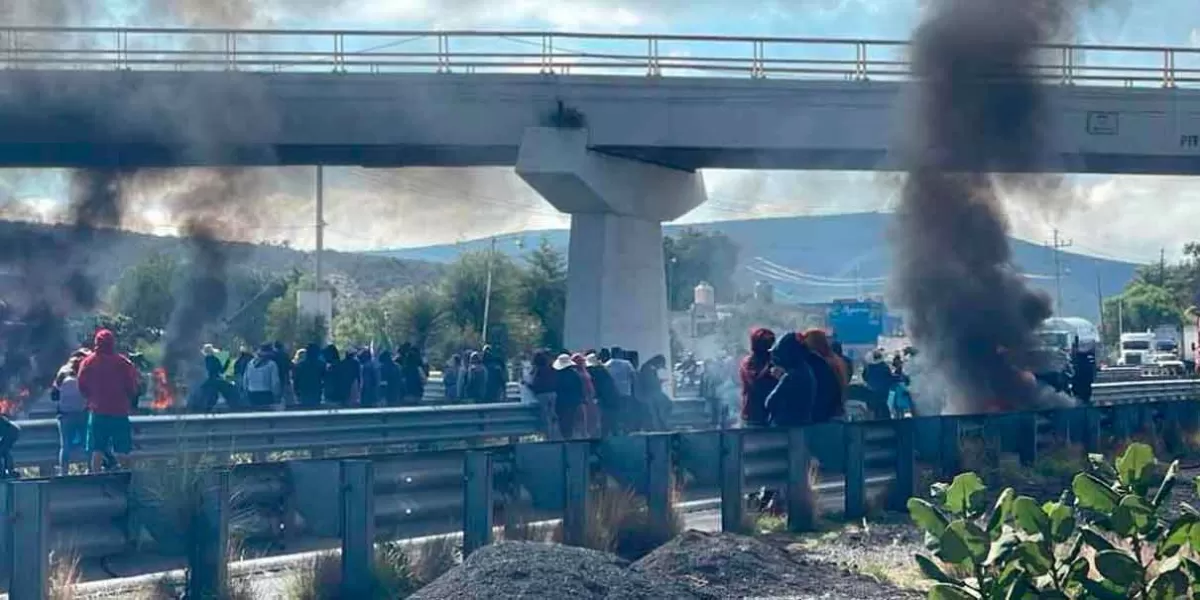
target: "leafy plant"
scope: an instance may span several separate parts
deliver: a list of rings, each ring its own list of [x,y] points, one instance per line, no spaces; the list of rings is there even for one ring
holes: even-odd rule
[[[1123,598],[1162,599],[1187,597],[1193,581],[1200,581],[1200,565],[1187,554],[1200,552],[1200,513],[1186,506],[1182,516],[1170,523],[1159,514],[1179,476],[1177,461],[1163,469],[1149,446],[1135,442],[1111,464],[1098,455],[1089,456],[1090,469],[1075,475],[1070,490],[1064,490],[1058,500],[1039,505],[1031,496],[1020,496],[1011,488],[1004,489],[989,510],[986,500],[987,489],[978,475],[970,472],[958,475],[950,484],[938,483],[931,487],[932,502],[912,497],[907,503],[912,521],[925,532],[927,547],[937,560],[921,554],[915,559],[923,574],[934,581],[928,597],[934,600],[1080,598],[1103,600]]]

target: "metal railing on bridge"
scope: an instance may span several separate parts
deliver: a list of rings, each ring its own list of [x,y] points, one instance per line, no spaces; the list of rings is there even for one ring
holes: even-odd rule
[[[618,34],[512,31],[396,31],[140,28],[0,27],[0,61],[10,69],[206,70],[229,71],[377,73],[393,72],[464,73],[484,72],[713,77],[786,78],[893,81],[909,77],[908,43],[895,40],[724,36]],[[1172,87],[1200,83],[1200,48],[1182,46],[1164,47],[1120,45],[1046,45],[1033,68],[1048,83]]]

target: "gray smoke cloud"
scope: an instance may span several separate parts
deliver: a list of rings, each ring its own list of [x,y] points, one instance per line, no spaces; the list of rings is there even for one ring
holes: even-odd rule
[[[907,313],[907,326],[926,360],[925,370],[946,388],[945,413],[973,413],[999,409],[1030,408],[1061,402],[1060,398],[1043,395],[1026,372],[1031,365],[1035,328],[1052,313],[1049,297],[1028,287],[1013,265],[1007,240],[1008,226],[997,190],[997,178],[1009,185],[1021,185],[1025,178],[1013,172],[1032,172],[1044,165],[1045,94],[1033,68],[1039,45],[1062,37],[1070,24],[1075,3],[1058,0],[945,0],[931,2],[925,19],[914,34],[911,59],[915,83],[909,120],[913,127],[904,155],[907,175],[896,217],[894,237],[896,260],[893,277],[895,299]],[[1058,195],[1041,195],[1043,202],[1053,202]]]

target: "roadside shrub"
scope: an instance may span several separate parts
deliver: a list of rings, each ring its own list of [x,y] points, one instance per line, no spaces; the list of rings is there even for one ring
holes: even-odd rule
[[[970,472],[958,475],[952,482],[935,484],[931,489],[932,502],[912,497],[907,504],[913,521],[925,534],[927,547],[937,560],[919,554],[915,561],[924,575],[935,582],[928,597],[939,600],[1076,598],[1099,599],[1170,599],[1188,597],[1194,582],[1200,582],[1200,564],[1193,559],[1200,554],[1200,512],[1184,504],[1182,516],[1170,521],[1161,511],[1178,479],[1178,462],[1161,466],[1149,445],[1137,443],[1129,445],[1111,465],[1098,455],[1089,455],[1089,468],[1075,475],[1069,490],[1064,490],[1058,500],[1039,505],[1032,497],[1019,495],[1011,488],[1004,489],[989,510],[986,504],[986,487],[979,476]]]

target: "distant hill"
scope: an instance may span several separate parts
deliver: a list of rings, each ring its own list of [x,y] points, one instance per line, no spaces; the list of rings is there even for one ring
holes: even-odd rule
[[[442,273],[443,265],[424,261],[376,255],[327,251],[322,260],[327,279],[337,290],[338,302],[377,297],[392,289],[435,281]],[[97,233],[96,246],[102,253],[91,261],[91,273],[99,290],[106,290],[117,281],[123,271],[155,254],[169,254],[184,258],[186,251],[185,240],[175,237],[156,236],[115,230],[104,230]],[[227,242],[230,264],[266,273],[284,275],[296,268],[311,272],[313,260],[312,253],[299,251],[284,247]],[[0,237],[19,235],[23,231],[38,230],[65,233],[65,229],[57,226],[7,221],[0,221]]]
[[[675,233],[686,228],[721,231],[741,246],[740,262],[735,279],[739,287],[748,291],[756,280],[767,280],[774,284],[778,299],[797,302],[824,302],[832,299],[884,293],[890,266],[891,251],[886,236],[890,216],[880,213],[745,220],[682,226],[666,226],[667,233]],[[1119,293],[1132,276],[1138,265],[1064,252],[1060,256],[1063,265],[1062,292],[1065,314],[1096,320],[1099,312],[1098,289],[1105,297]],[[1053,252],[1046,247],[1011,238],[1015,262],[1035,286],[1045,290],[1053,296],[1055,292]],[[437,262],[450,262],[462,251],[487,249],[490,239],[482,239],[456,244],[386,251],[377,254],[398,258]],[[568,246],[568,230],[548,230],[498,236],[497,249],[513,256],[523,253],[517,242],[530,249],[543,237],[565,252]]]

